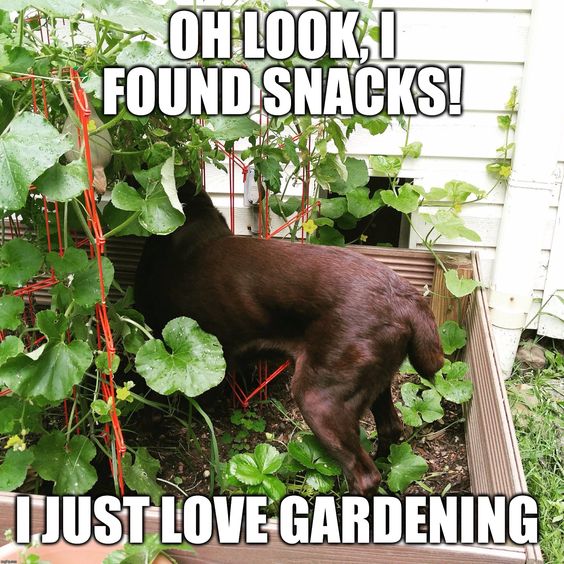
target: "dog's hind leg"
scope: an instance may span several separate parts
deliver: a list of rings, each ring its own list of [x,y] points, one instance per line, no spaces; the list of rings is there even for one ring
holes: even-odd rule
[[[381,476],[373,461],[366,451],[361,447],[359,435],[359,420],[365,406],[362,397],[344,397],[343,391],[338,383],[328,385],[320,369],[313,372],[310,367],[298,366],[292,381],[292,392],[306,422],[326,449],[341,465],[348,482],[350,493],[368,496],[376,493],[381,480]]]
[[[371,409],[377,429],[378,437],[378,444],[376,458],[385,457],[389,454],[391,444],[396,443],[399,439],[403,430],[403,425],[399,417],[393,404],[391,393],[391,386],[387,386],[380,394],[372,404]]]

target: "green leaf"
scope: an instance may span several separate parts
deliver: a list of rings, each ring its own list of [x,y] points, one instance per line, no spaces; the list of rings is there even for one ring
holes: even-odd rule
[[[259,125],[247,116],[237,116],[233,117],[223,116],[213,116],[209,118],[208,122],[213,128],[214,134],[214,138],[225,141],[234,141],[241,138],[246,138],[258,133],[259,129]]]
[[[376,155],[369,158],[370,165],[375,173],[384,175],[388,177],[393,177],[397,176],[401,168],[401,160],[396,157],[391,157],[380,155]]]
[[[0,341],[0,367],[10,358],[14,357],[18,355],[24,351],[24,344],[18,337],[11,335],[4,338],[4,340]]]
[[[333,246],[345,246],[345,241],[344,237],[339,231],[332,227],[325,225],[318,228],[315,233],[310,239],[309,243],[315,244]]]
[[[354,217],[359,218],[365,217],[373,213],[383,205],[382,203],[381,192],[377,192],[370,198],[370,189],[367,187],[358,187],[346,194],[348,210]]]
[[[417,158],[421,155],[422,143],[420,142],[413,142],[401,148],[403,157],[406,158]]]
[[[285,484],[281,480],[275,476],[266,475],[262,481],[262,486],[264,490],[270,499],[276,502],[281,500],[285,496],[287,492]]]
[[[51,167],[38,178],[34,182],[39,192],[54,201],[65,202],[81,195],[88,186],[88,174],[85,162],[81,159],[72,162],[64,166],[58,163]]]
[[[102,299],[100,285],[99,269],[97,260],[89,260],[85,269],[76,272],[70,286],[72,290],[73,299],[82,307],[91,307]],[[105,294],[107,295],[114,277],[114,268],[112,262],[106,257],[101,257]]]
[[[6,242],[0,249],[0,285],[8,286],[13,288],[22,286],[26,283],[36,274],[37,274],[43,263],[43,256],[40,250],[32,244],[19,238]]]
[[[404,404],[398,403],[395,404],[399,409],[406,424],[416,428],[421,425],[423,420],[428,423],[438,420],[445,415],[441,405],[441,397],[437,391],[433,389],[425,390],[419,395],[420,386],[409,382],[401,385],[401,393]]]
[[[104,208],[102,215],[103,220],[109,230],[119,226],[131,217],[132,213],[117,209],[110,200]],[[142,237],[146,237],[150,235],[150,232],[140,225],[138,219],[131,221],[114,236],[122,236],[133,235]]]
[[[324,475],[317,471],[313,470],[309,470],[306,474],[305,479],[306,483],[316,491],[323,493],[329,493],[333,489],[334,483],[334,478],[329,476]]]
[[[47,264],[54,269],[56,275],[60,280],[71,274],[84,270],[88,265],[88,255],[84,250],[73,247],[68,247],[62,257],[56,252],[49,252],[46,257]]]
[[[452,354],[455,350],[462,349],[466,344],[466,331],[457,324],[459,323],[449,320],[443,323],[439,328],[439,333],[444,353],[448,355]]]
[[[25,308],[25,304],[22,298],[18,296],[8,295],[0,296],[0,330],[14,330],[22,323],[21,316]]]
[[[324,217],[319,217],[311,220],[309,221],[313,221],[315,225],[320,226],[328,226],[333,227],[335,222],[331,219]]]
[[[28,469],[34,458],[33,454],[30,450],[16,451],[10,448],[7,452],[3,462],[0,465],[0,491],[12,491],[21,486],[24,482],[26,478]]]
[[[24,428],[27,432],[40,433],[44,432],[42,425],[43,409],[39,406],[12,394],[13,395],[0,397],[0,434],[20,434]]]
[[[368,131],[373,136],[383,133],[387,129],[391,122],[390,117],[384,114],[379,114],[378,116],[370,117],[359,116],[359,115],[344,120],[347,124],[347,134],[350,134],[354,130],[356,125],[359,125]]]
[[[108,355],[106,351],[98,351],[95,360],[95,364],[98,370],[105,374],[109,373],[108,359]],[[120,357],[116,354],[114,354],[112,360],[112,373],[115,374],[119,367],[120,363]]]
[[[152,35],[163,40],[167,39],[167,30],[166,19],[170,14],[170,10],[156,4],[148,0],[137,0],[134,2],[122,2],[122,0],[84,0],[84,6],[95,15],[102,19],[116,24],[130,31],[141,31]],[[52,0],[40,0],[44,2]],[[61,3],[64,0],[56,0]]]
[[[476,288],[480,286],[480,282],[467,278],[459,278],[458,271],[451,269],[446,272],[444,276],[447,288],[455,297],[462,297],[471,294]]]
[[[413,482],[422,478],[425,473],[428,469],[428,465],[422,457],[414,454],[410,445],[405,442],[399,445],[391,444],[390,453],[387,460],[391,463],[391,468],[387,478],[387,485],[392,492],[402,492]]]
[[[82,0],[4,0],[3,2],[2,9],[7,10],[20,11],[27,7],[32,6],[38,10],[51,15],[62,16],[74,16],[81,11]]]
[[[281,196],[274,194],[269,199],[269,206],[273,212],[282,217],[288,218],[296,212],[301,208],[302,198],[297,196],[291,196],[283,200]]]
[[[378,26],[374,26],[369,28],[368,33],[369,36],[373,41],[380,42],[380,27]]]
[[[63,340],[65,332],[68,327],[68,320],[63,314],[59,314],[51,310],[44,310],[37,313],[36,318],[36,324],[38,328],[47,338],[51,342],[58,342]]]
[[[124,182],[119,183],[116,187],[118,193],[112,194],[112,203],[114,207],[126,211],[140,211],[139,224],[150,233],[164,235],[171,233],[184,223],[185,217],[182,206],[179,201],[174,178],[174,156],[171,156],[162,164],[145,171],[135,174],[136,178],[144,188],[144,196]]]
[[[137,371],[144,377],[149,387],[161,394],[168,395],[176,391],[180,391],[190,397],[196,396],[217,385],[222,381],[225,374],[225,363],[221,346],[216,337],[203,331],[195,321],[186,317],[179,317],[169,322],[162,331],[164,341],[173,352],[169,353],[160,339],[154,339],[144,344],[139,350],[136,356],[135,363]]]
[[[34,59],[30,52],[24,48],[19,46],[0,45],[0,72],[5,73],[26,73],[34,63]]]
[[[347,199],[343,197],[339,197],[335,198],[326,198],[320,199],[321,204],[320,209],[320,213],[325,217],[333,219],[337,219],[347,212]]]
[[[0,209],[17,210],[24,206],[29,192],[29,185],[40,175],[55,163],[60,155],[71,148],[71,142],[62,135],[40,115],[29,112],[24,112],[14,118],[8,127],[0,136]]]
[[[102,564],[147,564],[155,562],[160,553],[171,550],[193,551],[192,547],[186,543],[161,545],[159,533],[152,533],[144,536],[144,540],[142,544],[132,544],[126,543],[123,549],[116,550],[112,552],[103,560]],[[163,560],[169,561],[168,557]]]
[[[281,179],[282,167],[280,159],[272,155],[267,156],[258,161],[255,161],[255,165],[258,173],[262,176],[262,180],[267,184],[269,189],[274,192],[279,192],[281,185]]]
[[[469,366],[463,362],[457,362],[451,363],[447,362],[443,368],[435,376],[435,386],[437,390],[446,400],[459,404],[464,403],[470,400],[473,394],[473,382],[465,378]]]
[[[130,186],[125,182],[118,182],[112,190],[111,200],[113,205],[118,209],[126,211],[137,211],[142,209],[144,204],[144,200],[143,198],[136,189]]]
[[[403,184],[399,189],[397,196],[393,190],[384,190],[380,192],[382,201],[387,205],[405,214],[411,213],[417,210],[419,206],[419,196],[418,192],[414,190],[412,184]]]
[[[68,444],[66,442],[66,435],[59,431],[54,431],[43,436],[33,448],[34,459],[33,467],[43,479],[54,482],[53,493],[57,495],[82,495],[89,491],[97,481],[97,474],[95,469],[90,463],[96,454],[96,449],[93,443],[84,435],[73,435]]]
[[[92,361],[92,355],[89,345],[83,341],[76,340],[68,344],[62,342],[54,343],[48,343],[36,361],[22,354],[7,360],[0,368],[0,381],[23,397],[35,397],[42,396],[48,400],[56,402],[70,396],[72,387],[80,382]]]
[[[330,182],[330,190],[338,194],[346,194],[356,188],[365,186],[369,180],[368,168],[364,159],[357,159],[349,156],[344,162],[344,166],[346,167],[346,178],[343,179],[341,176],[337,176],[334,180]]]
[[[300,168],[300,161],[296,147],[296,142],[290,137],[284,137],[284,148],[288,157],[290,161],[296,168]]]
[[[328,153],[323,156],[317,165],[313,170],[313,175],[321,187],[325,189],[329,189],[333,190],[334,185],[337,186],[348,179],[348,170],[346,166],[336,154]]]
[[[271,445],[263,443],[256,446],[254,452],[254,458],[257,464],[257,468],[264,474],[273,474],[279,470],[284,460],[284,456],[278,452],[276,448]]]
[[[421,217],[428,223],[434,226],[439,233],[450,239],[461,237],[474,241],[481,241],[479,234],[465,226],[461,217],[453,210],[440,210],[433,215],[425,214],[421,213]]]
[[[163,494],[163,490],[156,481],[156,476],[160,469],[160,464],[158,460],[151,456],[146,447],[141,447],[136,450],[135,457],[135,461],[132,465],[132,457],[129,452],[125,454],[122,463],[124,480],[128,487],[139,494],[149,495],[154,504],[158,505]]]
[[[444,189],[445,190],[447,199],[456,204],[460,204],[466,201],[471,194],[482,198],[486,193],[475,186],[466,182],[457,180],[451,180],[445,184]]]
[[[509,130],[511,126],[511,116],[509,115],[498,115],[497,117],[497,121],[500,128],[505,131]]]
[[[99,100],[103,100],[103,89],[102,80],[101,76],[90,70],[86,74],[82,79],[82,89],[87,93],[91,94],[95,98]]]
[[[148,41],[137,41],[128,45],[120,52],[116,58],[117,65],[127,68],[137,66],[146,66],[155,69],[162,66],[168,67],[178,65],[178,61],[173,57],[165,47]]]
[[[263,473],[259,469],[256,461],[252,455],[247,453],[239,454],[232,457],[229,462],[229,473],[234,476],[243,483],[247,485],[258,485],[262,483],[265,477]]]
[[[327,454],[325,450],[313,434],[305,434],[288,444],[288,451],[293,458],[299,462],[306,468],[316,470],[322,474],[328,476],[337,476],[342,474],[341,466]]]

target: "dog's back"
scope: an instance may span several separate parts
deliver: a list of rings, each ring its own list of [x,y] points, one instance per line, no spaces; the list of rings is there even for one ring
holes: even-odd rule
[[[335,248],[232,236],[225,222],[206,194],[193,195],[193,189],[184,187],[180,191],[187,216],[186,224],[170,236],[148,239],[139,267],[136,285],[136,302],[148,321],[158,332],[172,318],[183,315],[194,318],[203,329],[217,336],[224,348],[228,362],[233,363],[240,355],[268,350],[277,350],[293,358],[295,366],[292,391],[308,424],[343,465],[352,491],[371,493],[380,481],[378,472],[355,445],[358,441],[358,418],[371,406],[379,428],[380,446],[385,450],[397,437],[399,425],[389,394],[392,377],[407,354],[415,367],[423,376],[430,377],[442,366],[443,356],[433,316],[425,301],[412,286],[383,264],[349,250]],[[340,431],[331,420],[337,412],[344,425]]]

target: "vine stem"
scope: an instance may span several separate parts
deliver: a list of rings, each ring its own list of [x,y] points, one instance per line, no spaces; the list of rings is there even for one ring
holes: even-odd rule
[[[89,133],[90,138],[99,134],[103,131],[108,129],[112,127],[121,121],[126,112],[126,106],[123,106],[119,113],[107,122],[97,128]]]
[[[119,319],[124,322],[136,327],[138,329],[150,340],[154,340],[154,336],[146,329],[140,324],[129,318],[124,316],[119,316]]]
[[[78,200],[75,197],[72,201],[73,207],[77,215],[83,229],[90,242],[94,245],[96,245],[95,239],[89,228],[86,220],[84,217],[80,208]]]
[[[136,219],[138,218],[141,213],[141,210],[138,210],[130,215],[126,220],[116,227],[105,234],[105,238],[107,239],[114,236],[125,228]]]

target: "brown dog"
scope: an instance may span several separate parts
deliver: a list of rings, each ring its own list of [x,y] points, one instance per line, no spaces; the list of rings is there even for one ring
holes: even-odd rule
[[[152,236],[147,241],[138,270],[136,285],[136,300],[149,325],[159,332],[173,317],[187,316],[196,320],[204,330],[217,336],[223,347],[228,367],[244,354],[278,351],[292,358],[295,368],[290,388],[305,420],[321,442],[343,467],[351,493],[369,495],[377,491],[381,476],[371,458],[360,446],[358,421],[368,407],[373,413],[378,433],[378,456],[387,455],[390,445],[399,439],[402,427],[392,402],[390,390],[392,379],[407,354],[420,375],[430,379],[443,363],[443,355],[434,318],[426,302],[411,285],[384,265],[354,252],[336,248],[232,236],[223,217],[206,193],[195,194],[195,185],[188,183],[178,191],[187,216],[184,226],[168,236]]]

